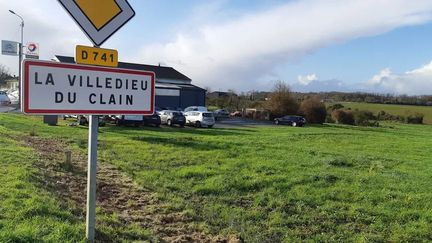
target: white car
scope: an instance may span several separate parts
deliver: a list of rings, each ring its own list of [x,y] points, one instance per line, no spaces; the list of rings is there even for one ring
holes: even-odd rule
[[[186,122],[186,124],[193,125],[196,127],[200,127],[205,126],[209,128],[211,128],[213,127],[215,123],[215,119],[213,114],[212,112],[200,111],[188,111],[190,112],[185,112]]]
[[[207,112],[208,111],[207,107],[201,106],[191,106],[186,108],[185,107],[184,112],[197,111]]]
[[[11,101],[6,92],[2,91],[0,91],[0,106],[9,106],[11,103]]]
[[[18,104],[19,102],[18,103],[19,99],[19,95],[18,90],[10,90],[6,92],[8,93],[7,94],[11,102],[11,104]]]

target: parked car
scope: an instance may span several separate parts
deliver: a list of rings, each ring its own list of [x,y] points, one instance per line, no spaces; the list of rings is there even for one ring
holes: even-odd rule
[[[115,117],[117,117],[116,123],[118,126],[127,125],[133,125],[138,127],[139,126],[144,124],[144,120],[142,115],[120,115]]]
[[[178,111],[168,110],[164,110],[160,112],[160,117],[162,125],[163,124],[167,124],[168,126],[172,126],[176,124],[181,125],[179,126],[184,127],[185,123],[186,122],[185,117],[182,113]]]
[[[19,98],[18,90],[8,90],[10,91],[6,91],[6,93],[8,96],[10,100],[11,104],[18,104]]]
[[[161,107],[155,106],[155,110],[157,114],[158,113],[164,109],[159,108]]]
[[[199,111],[206,112],[208,111],[207,107],[201,106],[191,106],[186,108],[185,107],[184,112],[195,111]]]
[[[0,106],[7,106],[11,104],[11,101],[8,96],[6,92],[2,91],[0,91]]]
[[[305,118],[300,116],[286,115],[287,116],[282,116],[284,117],[274,119],[274,123],[277,125],[289,125],[294,127],[298,126],[302,127],[303,126],[307,123]]]
[[[228,118],[230,117],[230,113],[224,109],[220,109],[216,110],[212,113],[214,113],[215,120],[223,118]]]
[[[143,121],[144,125],[148,126],[149,125],[153,125],[157,127],[159,127],[161,124],[161,119],[159,115],[156,112],[152,115],[147,115],[143,116]]]
[[[185,113],[186,120],[186,124],[193,125],[196,127],[200,127],[205,126],[209,128],[211,128],[214,126],[215,122],[214,116],[213,113],[209,112],[197,111],[190,111]]]

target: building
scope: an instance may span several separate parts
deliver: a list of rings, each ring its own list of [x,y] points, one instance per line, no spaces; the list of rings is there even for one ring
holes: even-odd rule
[[[171,67],[140,64],[119,62],[118,67],[120,68],[147,71],[153,71],[156,75],[155,106],[161,108],[167,108],[172,109],[181,108],[183,109],[189,106],[205,106],[205,100],[206,90],[192,84],[192,80],[183,74]],[[74,57],[56,55],[55,61],[66,63],[75,63]]]
[[[19,82],[17,77],[12,77],[14,78],[6,79],[4,83],[0,85],[0,90],[18,90]]]

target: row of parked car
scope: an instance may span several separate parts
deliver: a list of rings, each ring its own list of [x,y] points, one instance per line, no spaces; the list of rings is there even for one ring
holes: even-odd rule
[[[213,113],[208,111],[206,107],[194,106],[186,108],[184,111],[167,109],[169,110],[156,109],[156,111],[153,115],[139,116],[124,115],[120,116],[116,116],[116,125],[133,125],[137,126],[144,125],[150,125],[159,126],[162,124],[170,126],[176,126],[184,127],[185,125],[189,125],[197,127],[205,127],[212,128],[215,123],[215,117]]]

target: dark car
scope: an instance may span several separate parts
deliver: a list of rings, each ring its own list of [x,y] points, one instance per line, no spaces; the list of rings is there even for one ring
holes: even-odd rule
[[[123,126],[132,125],[137,127],[143,125],[143,116],[141,115],[118,115],[120,116],[116,116],[116,124],[119,126]]]
[[[159,115],[156,112],[152,115],[146,115],[143,117],[143,121],[144,125],[148,126],[149,125],[153,125],[157,127],[159,127],[161,124],[161,119]]]
[[[287,125],[294,126],[294,127],[298,126],[302,127],[302,126],[306,125],[306,120],[304,117],[298,116],[286,115],[288,116],[282,116],[284,117],[274,119],[274,123],[277,125]]]
[[[185,117],[182,112],[171,110],[164,110],[158,113],[160,113],[161,124],[167,124],[168,126],[172,126],[176,124],[181,125],[179,126],[184,127],[186,121]]]
[[[215,110],[214,113],[213,111],[215,119],[218,120],[216,119],[228,118],[230,117],[230,113],[224,109],[217,109],[219,110]]]

